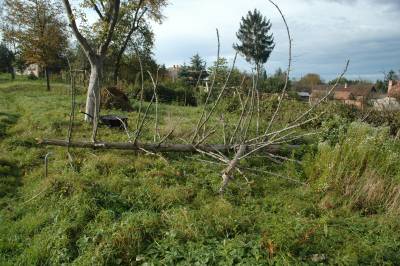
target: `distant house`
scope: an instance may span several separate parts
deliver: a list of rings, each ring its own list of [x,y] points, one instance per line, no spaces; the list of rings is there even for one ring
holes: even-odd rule
[[[317,85],[312,88],[310,96],[310,103],[315,103],[324,98],[329,92],[332,87],[333,86],[325,85]],[[333,95],[332,94],[326,98],[328,99],[326,100],[331,100],[333,99]]]
[[[400,95],[400,81],[396,81],[390,80],[388,86],[388,90],[387,94],[383,95],[383,97],[376,97],[376,98],[372,100],[373,107],[377,110],[384,111],[399,111],[400,109],[400,101],[399,103]]]
[[[173,65],[173,66],[167,69],[167,76],[173,80],[174,83],[178,77],[179,71],[181,70],[181,66],[177,65]]]
[[[400,99],[400,81],[395,80],[397,81],[390,80],[388,86],[388,96],[394,98]]]
[[[377,92],[374,85],[366,84],[361,84],[348,86],[346,83],[345,85],[341,85],[336,88],[326,100],[332,100],[340,102],[344,104],[354,106],[359,109],[364,109],[368,103],[370,99],[375,98],[377,94]],[[333,86],[321,85],[313,88],[310,98],[310,102],[314,103],[325,97],[329,92]]]
[[[40,66],[37,64],[31,64],[23,71],[22,75],[26,75],[27,76],[32,75],[38,77],[40,76],[41,70]]]

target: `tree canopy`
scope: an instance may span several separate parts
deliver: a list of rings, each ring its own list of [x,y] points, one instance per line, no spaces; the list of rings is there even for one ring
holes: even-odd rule
[[[5,18],[8,23],[3,25],[3,31],[5,40],[9,42],[14,43],[16,48],[28,64],[37,64],[46,70],[50,67],[59,62],[68,45],[66,29],[66,25],[59,11],[61,7],[58,1],[48,0],[5,0]],[[50,89],[49,82],[48,89]]]
[[[315,86],[323,84],[323,82],[319,74],[313,73],[308,73],[300,79],[297,83],[297,87],[300,89],[306,89],[310,90]]]

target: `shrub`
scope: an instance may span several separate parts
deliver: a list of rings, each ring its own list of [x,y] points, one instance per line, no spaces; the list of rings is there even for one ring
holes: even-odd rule
[[[384,111],[379,111],[373,110],[375,111],[370,111],[368,114],[364,115],[365,119],[363,120],[368,123],[375,126],[388,126],[390,129],[390,134],[394,136],[398,136],[399,138],[400,130],[400,113],[397,111],[392,111],[388,110]]]
[[[163,85],[165,84],[159,84],[157,90],[158,98],[160,102],[165,103],[176,103],[182,105],[197,106],[197,100],[194,93],[193,89],[186,88],[182,87],[177,87],[173,88]],[[153,85],[146,83],[144,87],[144,92],[143,96],[145,101],[151,101],[154,93]],[[135,97],[140,98],[140,90]]]

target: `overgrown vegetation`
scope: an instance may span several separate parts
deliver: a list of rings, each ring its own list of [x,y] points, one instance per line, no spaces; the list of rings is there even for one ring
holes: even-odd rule
[[[349,125],[348,129],[340,133],[339,141],[336,145],[332,146],[327,143],[321,143],[315,158],[312,157],[307,163],[306,172],[315,190],[324,196],[322,203],[326,208],[332,208],[338,204],[342,204],[351,208],[356,209],[367,215],[379,213],[387,213],[393,215],[399,215],[400,197],[400,169],[398,165],[399,153],[400,146],[398,142],[391,139],[388,128],[374,128],[366,124],[354,123]]]
[[[243,264],[252,265],[275,264],[279,265],[308,264],[399,264],[400,223],[398,217],[398,199],[394,198],[399,179],[398,156],[400,148],[397,141],[388,137],[388,130],[354,122],[361,118],[342,106],[333,106],[331,112],[311,126],[302,128],[305,132],[317,129],[322,131],[321,138],[304,138],[301,143],[308,143],[300,149],[284,155],[302,161],[301,165],[293,161],[277,164],[266,158],[258,157],[247,160],[241,166],[256,169],[255,174],[247,173],[248,182],[234,180],[223,197],[216,193],[220,184],[219,173],[224,166],[207,163],[201,155],[162,154],[164,158],[142,153],[71,149],[75,162],[75,169],[70,168],[65,148],[45,148],[36,146],[35,138],[44,137],[64,138],[67,134],[70,103],[68,86],[55,82],[53,92],[44,92],[44,80],[30,81],[20,78],[13,83],[2,77],[0,85],[0,202],[0,265],[50,265],[67,264],[90,265],[194,264],[223,265]],[[160,104],[160,112],[164,114],[160,126],[161,134],[166,134],[179,123],[171,138],[178,139],[189,134],[202,108]],[[285,123],[295,117],[296,112],[306,107],[303,102],[289,101],[284,104],[279,120]],[[102,140],[126,141],[125,132],[101,127],[98,135]],[[90,126],[78,119],[74,126],[74,139],[87,139]],[[44,156],[51,151],[48,177],[44,177]],[[263,114],[278,103],[271,98],[262,106]],[[78,106],[84,108],[85,95],[83,91],[77,95]],[[228,111],[225,119],[235,119],[240,114]],[[136,120],[137,112],[125,113],[131,122]],[[281,178],[267,172],[280,173]],[[151,140],[151,134],[142,136]],[[227,103],[220,108],[230,108]],[[132,97],[134,107],[138,104]]]

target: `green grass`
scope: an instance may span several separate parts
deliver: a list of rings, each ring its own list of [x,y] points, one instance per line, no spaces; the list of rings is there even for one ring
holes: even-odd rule
[[[53,91],[46,93],[43,81],[28,81],[21,78],[13,83],[5,78],[0,81],[0,265],[179,265],[305,265],[321,263],[347,265],[400,265],[400,223],[397,214],[389,214],[385,209],[375,208],[373,213],[341,203],[341,191],[334,186],[330,187],[338,204],[328,208],[323,204],[327,190],[318,190],[318,185],[335,175],[328,172],[329,166],[323,154],[326,148],[321,148],[314,156],[311,148],[306,147],[297,156],[307,153],[304,167],[292,164],[276,165],[262,158],[243,162],[248,166],[289,175],[304,181],[310,180],[311,186],[303,186],[265,174],[249,175],[250,183],[239,177],[231,183],[224,197],[217,195],[222,167],[198,161],[203,156],[183,154],[164,154],[165,159],[141,153],[114,151],[99,151],[72,149],[76,170],[70,167],[65,148],[35,146],[35,138],[66,138],[70,106],[68,88],[65,84],[53,84]],[[161,134],[165,135],[176,126],[172,142],[189,135],[201,110],[197,108],[162,105]],[[91,128],[82,122],[82,116],[78,114],[74,127],[74,139],[90,139]],[[99,133],[100,140],[128,141],[124,132],[101,127]],[[330,147],[326,154],[338,164],[341,154],[335,153],[338,148]],[[293,105],[286,105],[282,120],[289,119],[295,114]],[[44,178],[44,156],[51,151],[48,176]],[[143,139],[152,140],[153,125],[150,121]],[[85,98],[83,91],[77,96],[78,107],[82,109]],[[138,115],[134,112],[127,114],[132,128]],[[381,163],[371,155],[375,150],[367,152],[370,164]],[[345,168],[341,179],[354,171],[346,168],[354,165],[338,165]],[[338,147],[352,152],[350,145],[339,141]],[[382,166],[382,175],[386,170],[394,175],[398,172]],[[238,117],[236,113],[225,115],[232,120]],[[356,150],[347,156],[359,156],[361,152]],[[383,159],[398,158],[393,154]],[[219,125],[217,117],[211,123]],[[386,154],[383,150],[376,158]],[[214,142],[221,141],[215,135]]]

